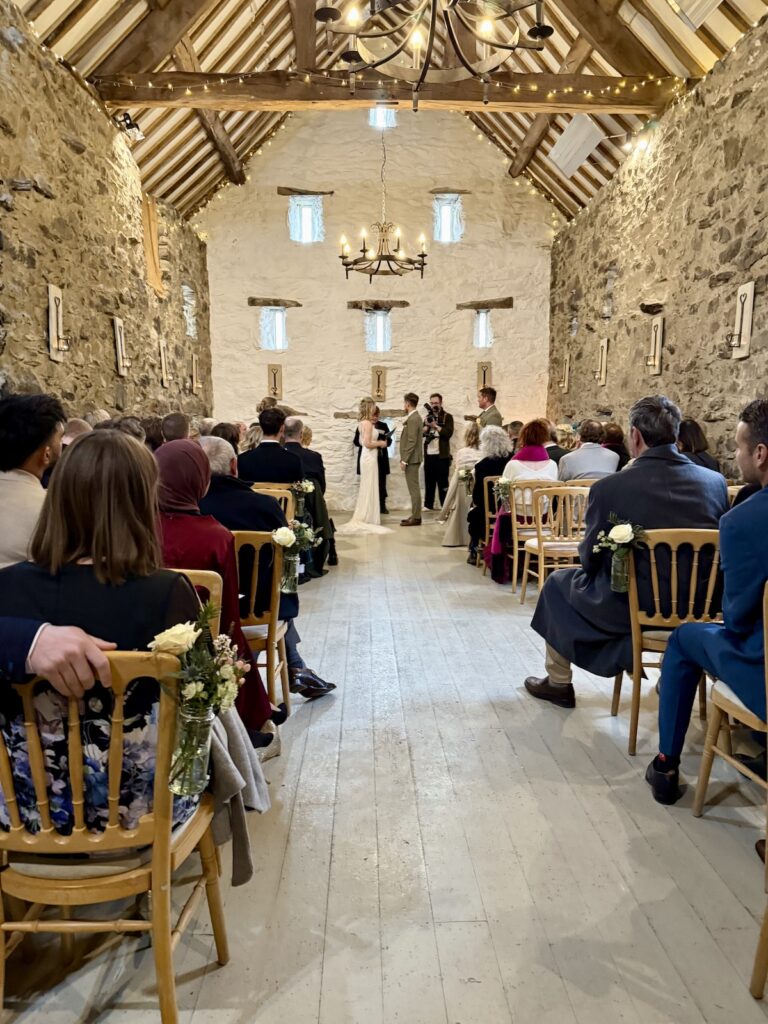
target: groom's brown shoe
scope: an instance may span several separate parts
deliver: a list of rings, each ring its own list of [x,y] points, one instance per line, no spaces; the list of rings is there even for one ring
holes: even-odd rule
[[[544,678],[528,677],[524,683],[525,689],[533,696],[539,699],[544,700],[564,708],[575,708],[575,694],[572,684],[553,684],[546,675]]]
[[[411,526],[418,526],[422,525],[422,519],[420,518],[410,517],[401,521],[400,525],[408,527]]]

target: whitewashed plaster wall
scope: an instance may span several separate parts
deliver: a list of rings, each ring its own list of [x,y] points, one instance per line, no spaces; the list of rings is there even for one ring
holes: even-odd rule
[[[283,365],[283,401],[304,413],[328,468],[329,505],[336,508],[353,508],[356,492],[353,421],[333,418],[336,412],[354,412],[360,398],[371,393],[371,366],[388,367],[387,397],[382,407],[400,408],[404,391],[413,389],[425,401],[431,390],[439,390],[457,421],[476,411],[477,361],[490,357],[504,421],[544,414],[548,369],[550,249],[553,235],[553,208],[543,197],[509,178],[506,159],[459,114],[402,111],[397,128],[387,132],[388,217],[401,227],[412,250],[422,229],[430,240],[428,268],[423,282],[414,273],[402,279],[369,279],[356,273],[346,282],[338,257],[341,233],[353,239],[379,215],[380,133],[367,125],[367,111],[313,112],[294,116],[262,154],[251,159],[245,186],[224,188],[193,220],[208,237],[215,417],[251,420],[257,403],[267,392],[267,363]],[[288,240],[286,197],[277,195],[277,186],[334,191],[324,202],[326,241],[308,246]],[[365,352],[362,311],[347,309],[347,301],[370,298],[404,299],[410,308],[392,310],[392,351],[383,355]],[[446,246],[432,241],[432,188],[463,188],[466,229],[461,243]],[[259,350],[260,309],[248,306],[249,296],[298,300],[303,306],[287,311],[289,350],[279,353]],[[474,312],[455,310],[457,302],[496,298],[512,294],[515,308],[491,313],[495,342],[490,352],[473,348]],[[406,508],[405,490],[396,460],[392,462],[392,506]],[[459,421],[458,444],[464,427]]]

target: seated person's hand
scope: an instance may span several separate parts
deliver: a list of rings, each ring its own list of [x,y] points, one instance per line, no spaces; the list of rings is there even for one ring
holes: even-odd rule
[[[103,652],[115,650],[117,645],[91,636],[76,627],[59,627],[45,624],[39,635],[26,665],[31,674],[43,676],[57,691],[67,697],[79,698],[92,687],[97,679],[106,686],[112,685],[109,664]]]

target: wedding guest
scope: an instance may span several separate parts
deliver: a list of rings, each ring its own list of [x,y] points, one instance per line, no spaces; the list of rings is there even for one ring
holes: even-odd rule
[[[550,423],[543,419],[535,419],[524,425],[519,434],[519,449],[505,467],[502,476],[513,482],[518,480],[533,481],[549,481],[556,484],[558,477],[558,466],[550,457],[545,445],[550,435]],[[516,493],[516,512],[518,516],[530,518],[533,514],[531,490],[527,489],[524,496],[520,493]]]
[[[487,426],[496,426],[501,427],[503,422],[501,414],[496,407],[495,404],[497,393],[493,387],[487,386],[480,389],[478,393],[478,405],[481,411],[477,419],[477,424],[480,429]]]
[[[111,419],[111,415],[106,409],[96,409],[95,411],[87,413],[84,416],[85,421],[93,428],[95,428],[97,424]]]
[[[581,423],[579,431],[579,447],[560,458],[558,466],[560,481],[601,478],[617,472],[620,455],[603,447],[604,432],[602,424],[595,420],[586,420]]]
[[[219,422],[214,425],[208,435],[223,439],[231,445],[236,456],[238,454],[240,442],[240,430],[236,424],[227,422]]]
[[[203,417],[199,419],[199,428],[200,436],[210,436],[217,421],[212,417]],[[238,444],[239,442],[239,429],[238,431]]]
[[[523,422],[521,421],[515,420],[506,425],[505,428],[512,444],[512,453],[515,454],[517,450],[519,441],[519,436],[523,426]]]
[[[619,424],[611,422],[606,424],[604,428],[604,433],[603,448],[616,453],[619,459],[617,467],[617,471],[622,470],[631,459],[626,447],[624,431]]]
[[[164,564],[170,568],[211,570],[222,576],[223,588],[220,631],[230,633],[242,658],[252,664],[236,704],[255,745],[267,746],[268,740],[260,730],[271,717],[272,710],[240,625],[238,578],[232,533],[211,516],[202,514],[199,503],[208,490],[211,474],[208,460],[198,443],[187,440],[177,440],[165,443],[155,454],[160,476],[159,504],[162,547]]]
[[[50,395],[12,395],[0,401],[0,568],[27,559],[30,540],[44,504],[46,492],[42,485],[42,479],[46,471],[54,466],[60,455],[62,438],[66,416],[59,401]]]
[[[580,566],[552,572],[543,584],[531,626],[546,642],[546,675],[542,678],[529,677],[524,684],[530,695],[563,707],[575,707],[571,663],[600,676],[614,677],[619,671],[631,672],[633,662],[628,597],[611,589],[611,556],[606,550],[594,550],[599,532],[610,528],[610,517],[649,529],[713,529],[728,506],[724,477],[690,463],[676,448],[681,413],[677,406],[664,396],[649,396],[635,403],[629,413],[630,447],[634,462],[622,472],[611,474],[593,484],[585,518],[585,534],[579,549]],[[648,579],[647,562],[641,562],[642,580]]]
[[[305,424],[302,429],[300,441],[303,448],[311,448],[313,433],[311,428]]]
[[[285,426],[285,449],[297,455],[301,461],[303,473],[306,478],[311,478],[318,482],[322,492],[325,493],[326,487],[325,469],[322,454],[302,445],[301,439],[304,428],[302,421],[297,417],[286,417]]]
[[[146,439],[146,435],[143,426],[138,418],[134,416],[124,416],[117,419],[113,420],[113,428],[129,435],[144,443]]]
[[[240,443],[239,450],[240,454],[255,449],[262,440],[263,434],[260,424],[257,421],[250,424],[243,438]]]
[[[164,441],[180,440],[189,438],[190,428],[190,422],[189,417],[180,412],[173,412],[163,417],[161,424],[162,434]]]
[[[224,438],[210,436],[201,439],[201,446],[210,464],[211,478],[209,490],[199,503],[201,513],[212,516],[230,531],[243,530],[262,532],[272,531],[288,524],[280,505],[274,498],[254,492],[249,484],[237,478],[237,458]],[[301,640],[295,622],[299,612],[299,598],[297,594],[281,594],[279,620],[289,622],[285,638],[291,691],[311,700],[325,695],[335,688],[335,684],[324,681],[305,664],[297,648]],[[260,561],[255,609],[256,615],[262,615],[269,606],[272,577],[271,548]],[[251,578],[253,555],[247,558],[244,551],[240,567],[240,580]]]
[[[704,672],[726,684],[751,711],[762,719],[766,718],[765,659],[762,610],[764,585],[768,579],[768,534],[765,529],[768,509],[768,400],[757,399],[743,409],[736,431],[736,462],[747,484],[755,484],[760,490],[720,519],[720,556],[724,582],[723,623],[690,623],[680,626],[672,633],[664,655],[659,692],[659,755],[647,766],[646,777],[656,800],[664,804],[674,804],[682,794],[679,784],[679,763],[699,681]]]
[[[383,447],[378,450],[378,461],[377,465],[378,473],[380,515],[389,515],[387,504],[388,493],[387,478],[390,474],[390,460],[389,447],[392,441],[392,434],[388,424],[381,417],[380,409],[377,405],[374,410],[375,419],[373,425],[379,438],[388,442],[387,447]],[[353,444],[357,450],[357,466],[356,470],[358,477],[360,474],[360,465],[362,450],[360,439],[360,427],[359,424],[356,428],[353,440]]]
[[[156,416],[142,418],[141,424],[145,432],[145,443],[151,452],[155,452],[164,442],[162,431],[162,421],[160,417]]]
[[[238,461],[238,473],[241,478],[253,483],[293,483],[302,480],[302,460],[293,452],[286,451],[283,445],[286,414],[276,407],[268,407],[259,412],[259,424],[263,433],[262,440],[255,449],[240,454]]]
[[[554,462],[558,464],[563,455],[567,454],[570,449],[560,445],[559,440],[559,432],[557,427],[549,420],[549,439],[545,446],[549,458]]]
[[[464,435],[464,446],[456,452],[455,467],[443,507],[444,521],[447,525],[441,546],[452,547],[467,547],[469,543],[469,536],[467,520],[470,504],[470,494],[466,484],[460,474],[464,472],[472,472],[480,458],[479,441],[480,431],[475,421],[467,425]]]
[[[574,450],[578,440],[572,425],[563,423],[556,426],[557,438],[557,442],[560,447],[566,450],[566,453]]]
[[[87,634],[110,637],[120,651],[145,650],[158,632],[197,617],[200,602],[186,577],[164,570],[156,531],[157,471],[153,458],[141,443],[119,430],[105,430],[89,434],[67,448],[52,479],[45,504],[30,545],[31,560],[0,571],[0,615],[34,619],[58,627],[77,627]],[[124,768],[120,799],[122,825],[131,827],[151,808],[153,783],[149,746],[158,699],[156,685],[130,687],[124,704]],[[47,734],[52,737],[46,760],[53,817],[57,828],[71,827],[72,813],[65,741],[62,752],[55,736],[62,730],[66,709],[60,697],[41,689],[34,700],[48,724]],[[112,705],[106,686],[97,683],[80,709],[83,735],[87,737],[92,786],[104,786],[109,754],[109,729],[104,727],[105,708]],[[21,716],[20,698],[6,689],[0,698],[3,715],[10,720]],[[103,830],[106,822],[92,809],[86,786],[85,818],[88,829]],[[24,748],[15,750],[15,772],[24,774]],[[192,810],[190,806],[176,802],[174,815],[177,822]],[[8,735],[15,735],[14,724],[8,725]]]
[[[64,427],[62,437],[62,449],[72,443],[78,437],[91,432],[93,428],[85,419],[73,418],[67,421]]]
[[[681,423],[678,445],[679,450],[689,458],[693,463],[720,473],[720,465],[717,459],[710,453],[708,440],[702,427],[694,419],[684,419]]]
[[[472,496],[472,506],[468,514],[468,526],[470,538],[467,563],[476,565],[478,544],[485,538],[485,496],[487,488],[486,479],[492,477],[501,477],[511,454],[511,442],[505,430],[499,425],[484,427],[480,433],[480,458],[474,469],[474,484]]]

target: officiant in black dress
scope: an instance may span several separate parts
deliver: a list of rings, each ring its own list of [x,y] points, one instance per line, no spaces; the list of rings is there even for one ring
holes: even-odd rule
[[[389,448],[379,448],[378,456],[379,492],[380,514],[389,514],[386,504],[387,496],[387,477],[390,473]],[[380,432],[379,436],[391,446],[392,434],[386,422],[378,418],[374,423],[374,430]],[[358,426],[355,432],[353,443],[358,450],[357,455],[357,475],[360,475],[360,460],[361,456],[360,431]],[[375,413],[380,414],[378,408]]]

